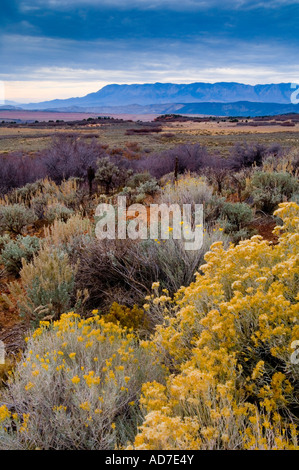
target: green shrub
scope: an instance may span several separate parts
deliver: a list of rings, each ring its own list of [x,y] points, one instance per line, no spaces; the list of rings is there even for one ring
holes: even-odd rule
[[[127,200],[127,205],[134,203],[143,203],[147,195],[151,195],[152,196],[160,190],[160,187],[155,179],[151,178],[143,183],[141,183],[136,189],[133,183],[133,187],[129,186],[125,186],[122,190],[118,195],[121,196],[126,196]]]
[[[44,190],[44,184],[43,180],[39,180],[33,183],[28,183],[24,186],[13,191],[8,195],[8,199],[10,203],[19,202],[23,203],[27,206],[30,206],[31,202],[32,199]]]
[[[34,223],[37,219],[36,215],[32,209],[28,209],[24,204],[14,204],[12,205],[0,206],[0,232],[8,231],[15,234],[21,234],[23,228],[29,225]]]
[[[21,282],[21,286],[18,282],[9,283],[10,297],[4,295],[5,301],[10,302],[15,301],[21,316],[35,325],[41,320],[46,317],[56,319],[70,308],[71,304],[72,296],[74,292],[74,280],[76,272],[76,267],[70,265],[68,254],[50,245],[44,245],[38,254],[33,256],[33,260],[29,263],[24,263],[20,272]]]
[[[134,189],[128,186],[124,186],[126,187],[123,187],[122,191],[118,193],[118,196],[125,196],[127,205],[131,205],[131,204],[136,202],[136,189]]]
[[[140,185],[149,181],[153,180],[153,177],[147,172],[143,173],[137,173],[131,176],[127,181],[127,186],[128,186],[133,189],[135,189],[139,187]]]
[[[31,203],[31,207],[34,211],[35,214],[39,220],[43,220],[45,216],[45,212],[48,204],[50,204],[52,200],[52,196],[48,194],[40,193],[40,194],[32,198]]]
[[[290,200],[292,202],[297,202],[295,203],[299,204],[299,193],[295,193]]]
[[[33,258],[34,254],[38,252],[40,245],[40,240],[36,237],[27,236],[25,237],[18,235],[16,240],[12,240],[7,237],[2,237],[2,241],[1,245],[3,246],[0,258],[6,269],[10,274],[18,275],[22,267],[22,262],[23,258],[26,262],[30,262]]]
[[[0,251],[2,251],[5,247],[11,240],[11,238],[8,234],[4,234],[6,235],[0,236]]]
[[[255,205],[261,210],[267,213],[272,213],[279,203],[283,202],[285,200],[289,200],[297,191],[298,193],[299,186],[297,178],[286,172],[255,172],[251,180],[252,191],[252,195]]]
[[[204,216],[206,224],[212,224],[216,221],[221,218],[223,211],[223,207],[226,202],[226,201],[225,197],[223,197],[216,195],[212,195],[209,199],[209,200],[205,202],[204,207]]]
[[[140,184],[137,188],[137,194],[142,194],[153,195],[160,190],[160,188],[156,180],[154,179],[152,179]]]
[[[223,219],[224,229],[225,233],[230,234],[232,237],[234,242],[237,242],[241,239],[247,238],[250,232],[246,226],[250,224],[252,220],[253,216],[252,210],[248,204],[244,203],[233,203],[225,202],[221,209],[221,215],[220,219]]]
[[[74,214],[73,210],[68,208],[62,204],[58,203],[50,205],[46,208],[45,215],[46,220],[50,223],[53,223],[55,219],[56,220],[60,220],[64,222],[65,222]]]
[[[140,193],[136,195],[135,198],[135,203],[140,204],[138,203],[143,203],[146,198],[146,194],[144,193]]]
[[[58,185],[52,181],[47,179],[33,184],[27,185],[11,194],[8,199],[11,202],[24,202],[26,206],[32,208],[39,219],[43,219],[45,214],[46,207],[58,205],[58,204],[71,210],[79,209],[86,201],[86,195],[84,190],[81,186],[81,180],[77,178],[71,178]]]

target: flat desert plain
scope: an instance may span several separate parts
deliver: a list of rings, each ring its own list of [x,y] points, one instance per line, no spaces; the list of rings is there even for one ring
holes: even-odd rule
[[[136,121],[141,120],[146,121],[150,121],[154,120],[157,115],[151,114],[142,115],[140,114],[121,114],[99,113],[66,113],[62,112],[40,111],[24,111],[0,110],[0,121],[5,119],[10,120],[35,121],[48,121],[52,120],[54,121],[58,120],[69,121],[79,121],[84,119],[102,117],[112,117],[116,119],[131,120]]]
[[[148,127],[145,122],[153,121],[157,115],[139,115],[115,114],[110,116],[124,121],[101,121],[89,123],[81,120],[101,116],[100,114],[39,112],[25,111],[0,111],[0,124],[2,119],[20,119],[24,121],[14,125],[4,123],[0,127],[0,154],[8,154],[15,151],[32,152],[33,154],[42,150],[50,145],[53,137],[62,136],[74,137],[89,140],[95,138],[103,145],[107,145],[112,149],[126,149],[137,145],[139,153],[160,152],[179,145],[199,143],[209,149],[211,153],[215,152],[224,155],[229,155],[231,148],[241,141],[250,144],[259,143],[265,145],[278,144],[287,149],[292,148],[299,148],[299,123],[291,127],[280,125],[278,121],[265,125],[251,126],[252,120],[241,119],[237,122],[225,121],[221,118],[205,122],[193,122],[191,116],[189,121],[160,121],[161,133],[139,133],[141,128]],[[26,119],[29,122],[44,121],[43,125],[26,124]],[[56,124],[55,120],[64,121]]]

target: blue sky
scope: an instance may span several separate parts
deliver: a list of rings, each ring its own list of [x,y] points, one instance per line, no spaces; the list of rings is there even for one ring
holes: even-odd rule
[[[299,76],[298,50],[299,44],[298,26],[299,14],[299,0],[275,0],[271,1],[233,0],[72,0],[2,0],[0,22],[0,79],[5,85],[6,99],[27,102],[86,95],[109,83],[128,83],[161,82],[189,83],[196,81],[236,81],[253,84],[259,83],[298,82]]]

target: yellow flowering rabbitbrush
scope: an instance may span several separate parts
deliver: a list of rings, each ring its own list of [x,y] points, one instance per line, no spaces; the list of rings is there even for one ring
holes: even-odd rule
[[[62,315],[60,320],[50,323],[46,321],[40,322],[40,326],[27,341],[27,351],[9,381],[0,401],[11,405],[16,413],[14,417],[6,406],[0,407],[0,449],[112,449],[133,440],[137,429],[138,415],[138,406],[142,385],[149,378],[162,380],[163,372],[158,364],[154,348],[140,345],[132,330],[121,328],[118,324],[109,323],[95,314],[86,320],[73,313]]]
[[[142,404],[146,415],[135,440],[135,449],[298,449],[299,366],[291,363],[292,343],[299,339],[299,208],[296,203],[282,203],[275,215],[283,220],[283,225],[274,229],[280,240],[275,245],[257,236],[224,250],[222,243],[215,243],[205,257],[206,264],[201,267],[194,283],[180,290],[162,325],[158,326],[154,340],[166,365],[172,373],[168,378],[166,386],[157,382],[148,383],[143,386]]]

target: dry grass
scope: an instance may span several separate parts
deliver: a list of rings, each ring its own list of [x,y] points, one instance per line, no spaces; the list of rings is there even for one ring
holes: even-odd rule
[[[95,125],[70,127],[66,125],[59,128],[47,127],[40,129],[23,126],[14,128],[0,127],[0,153],[5,154],[15,151],[23,150],[27,152],[36,152],[46,148],[51,141],[52,137],[57,135],[75,133],[82,138],[91,139],[93,135],[99,139],[101,144],[108,145],[110,149],[119,148],[125,150],[134,142],[138,144],[142,152],[145,148],[152,152],[159,152],[173,147],[180,144],[193,143],[200,143],[212,151],[219,151],[223,154],[227,154],[230,147],[243,140],[258,142],[264,144],[269,144],[275,142],[279,143],[284,147],[294,146],[298,147],[298,138],[299,124],[291,128],[279,126],[251,127],[243,126],[228,122],[196,122],[188,121],[184,122],[162,124],[162,133],[158,135],[154,134],[142,135],[143,134],[126,135],[128,129],[139,129],[142,124],[132,122],[114,123],[100,123]],[[133,119],[141,116],[132,116],[124,115],[123,118]],[[145,115],[141,119],[149,119],[154,117]]]

